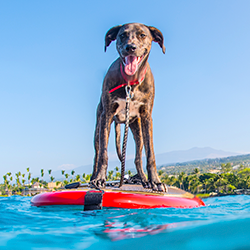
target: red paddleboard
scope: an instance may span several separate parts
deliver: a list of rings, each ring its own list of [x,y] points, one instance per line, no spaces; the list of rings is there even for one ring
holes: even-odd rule
[[[122,189],[116,188],[107,188],[103,190],[102,206],[108,208],[121,208],[132,209],[159,208],[192,208],[196,207],[205,206],[204,202],[199,198],[189,193],[177,188],[173,187],[168,187],[168,193],[152,192],[147,192],[149,190],[138,187],[134,188],[136,185],[123,185]],[[93,189],[75,189],[73,190],[65,190],[43,193],[34,196],[31,200],[32,205],[37,206],[64,205],[84,205],[85,200],[85,196],[87,192],[101,192]],[[132,186],[134,190],[130,190]]]

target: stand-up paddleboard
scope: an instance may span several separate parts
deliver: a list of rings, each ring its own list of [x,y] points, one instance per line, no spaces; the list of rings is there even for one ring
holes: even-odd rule
[[[172,186],[168,187],[168,192],[153,192],[149,189],[145,189],[140,185],[135,185],[125,184],[120,188],[112,187],[108,187],[100,191],[95,189],[85,188],[80,188],[67,190],[63,190],[44,193],[39,194],[33,197],[31,200],[32,205],[37,206],[64,205],[87,205],[91,207],[92,199],[99,200],[101,207],[112,208],[140,209],[141,208],[165,208],[169,207],[178,208],[192,208],[201,206],[205,206],[204,202],[199,198],[178,188]],[[99,193],[101,198],[98,198]],[[86,210],[92,210],[91,208]]]

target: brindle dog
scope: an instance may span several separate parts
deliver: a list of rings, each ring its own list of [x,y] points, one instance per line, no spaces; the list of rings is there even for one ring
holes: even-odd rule
[[[104,79],[101,98],[97,110],[96,125],[94,141],[95,150],[95,154],[93,172],[91,180],[92,185],[99,187],[104,187],[105,185],[108,162],[107,149],[111,123],[115,120],[117,152],[121,160],[120,145],[120,123],[125,123],[125,115],[126,97],[125,88],[121,84],[126,83],[124,79],[132,82],[142,78],[142,81],[132,86],[131,89],[133,96],[130,103],[130,121],[129,126],[133,134],[136,145],[136,151],[135,164],[143,186],[158,191],[164,191],[165,187],[160,181],[157,173],[153,143],[152,111],[155,91],[154,80],[148,61],[152,41],[157,42],[165,53],[164,39],[162,33],[154,27],[148,26],[138,23],[128,23],[130,24],[121,25],[111,28],[107,33],[105,37],[105,51],[112,41],[116,40],[116,47],[120,57],[111,65]],[[142,152],[144,144],[147,160],[148,181],[142,167]]]

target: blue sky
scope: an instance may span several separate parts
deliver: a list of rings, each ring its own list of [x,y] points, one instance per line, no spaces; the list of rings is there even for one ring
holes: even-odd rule
[[[116,25],[131,22],[139,22],[159,28],[164,35],[167,52],[164,56],[158,44],[153,44],[149,61],[155,77],[156,93],[153,115],[155,154],[206,146],[227,151],[245,153],[250,152],[249,145],[250,137],[249,126],[250,122],[249,109],[250,78],[249,69],[250,47],[249,16],[250,2],[247,0],[234,1],[230,0],[188,1],[113,1],[18,1],[13,1],[1,1],[0,6],[0,118],[0,176],[9,171],[14,173],[20,170],[24,172],[28,166],[33,173],[40,172],[41,168],[53,170],[76,167],[92,163],[93,155],[93,139],[96,108],[100,98],[102,81],[109,66],[118,56],[113,42],[104,54],[104,37],[107,30]],[[114,138],[112,129],[109,146],[110,159],[115,158]],[[128,158],[134,154],[134,145],[131,133],[129,137]]]

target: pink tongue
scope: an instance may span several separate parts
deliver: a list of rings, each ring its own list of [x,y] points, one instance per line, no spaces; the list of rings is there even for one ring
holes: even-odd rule
[[[125,65],[124,70],[127,75],[134,75],[136,73],[138,66],[138,61],[139,61],[137,57],[135,56],[127,56],[125,59]]]

